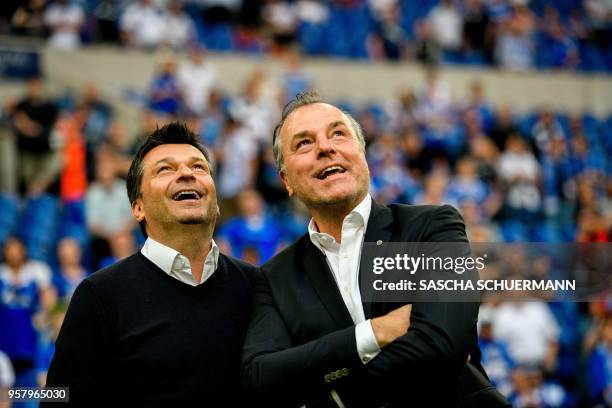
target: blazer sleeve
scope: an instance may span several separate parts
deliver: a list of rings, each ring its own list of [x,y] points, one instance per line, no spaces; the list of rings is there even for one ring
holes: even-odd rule
[[[86,279],[78,287],[73,295],[56,343],[56,349],[48,373],[46,385],[50,387],[69,387],[69,404],[62,403],[61,406],[80,407],[86,407],[97,406],[105,400],[109,390],[106,386],[108,378],[112,376],[108,366],[110,360],[110,338],[104,323],[103,308],[94,285]],[[45,402],[40,407],[47,406]]]
[[[260,273],[256,279],[255,288],[253,317],[248,329],[243,350],[242,375],[244,387],[265,400],[267,395],[272,395],[278,406],[289,406],[295,404],[303,404],[311,399],[313,395],[324,395],[330,385],[330,375],[335,374],[334,379],[346,375],[350,367],[360,364],[357,351],[354,326],[339,330],[303,344],[293,344],[290,334],[275,303],[269,282],[264,273]],[[284,398],[283,402],[279,403],[279,398]]]
[[[379,355],[365,366],[369,375],[381,378],[401,370],[411,370],[426,365],[437,365],[444,368],[457,369],[463,366],[474,341],[474,333],[478,312],[478,303],[421,302],[413,304],[411,315],[411,324],[408,332],[384,348]],[[421,239],[424,242],[468,242],[462,217],[453,207],[446,205],[435,209]]]

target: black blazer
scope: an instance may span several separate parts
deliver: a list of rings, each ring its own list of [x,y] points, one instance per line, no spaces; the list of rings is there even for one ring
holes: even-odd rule
[[[270,406],[336,406],[334,399],[340,398],[345,406],[376,407],[380,406],[441,407],[457,406],[459,400],[457,374],[464,365],[469,354],[472,363],[484,374],[481,366],[476,331],[478,303],[413,303],[410,328],[407,333],[383,349],[379,355],[367,364],[361,362],[357,352],[354,325],[323,254],[310,240],[307,233],[263,266],[255,286],[254,311],[243,349],[243,386],[257,394]],[[383,206],[373,202],[364,242],[380,241],[387,242],[467,242],[463,220],[452,206],[420,206],[398,205]],[[380,316],[401,305],[386,303],[363,303],[366,319]]]

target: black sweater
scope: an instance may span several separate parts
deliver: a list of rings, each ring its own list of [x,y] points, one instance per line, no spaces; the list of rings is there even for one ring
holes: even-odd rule
[[[255,268],[242,262],[220,254],[218,269],[205,283],[194,287],[181,282],[166,274],[139,252],[132,256],[91,276],[82,282],[74,294],[56,344],[56,351],[47,377],[47,386],[69,386],[71,406],[119,406],[150,407],[235,405],[245,398],[240,389],[240,362],[242,345],[251,310],[251,294]]]

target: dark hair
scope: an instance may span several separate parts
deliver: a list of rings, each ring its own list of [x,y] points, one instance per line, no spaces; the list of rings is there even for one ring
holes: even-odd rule
[[[128,198],[131,204],[142,195],[141,190],[142,179],[144,171],[143,166],[143,160],[147,153],[159,146],[167,144],[187,144],[196,147],[204,156],[212,173],[208,152],[201,142],[198,136],[187,127],[184,123],[177,122],[173,122],[156,129],[148,138],[147,137],[139,148],[134,157],[129,169],[126,182]],[[142,233],[146,236],[144,221],[140,223]]]

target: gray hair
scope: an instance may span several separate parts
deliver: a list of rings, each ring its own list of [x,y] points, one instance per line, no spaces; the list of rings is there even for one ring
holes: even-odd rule
[[[302,93],[298,93],[294,99],[287,103],[283,109],[280,121],[275,128],[273,134],[273,152],[276,164],[279,171],[282,171],[284,167],[284,160],[282,150],[280,132],[288,116],[294,111],[301,107],[318,103],[327,103],[317,92],[304,92]],[[347,117],[349,124],[355,134],[362,149],[365,153],[365,141],[362,128],[352,115],[345,111],[341,110],[343,114]]]

